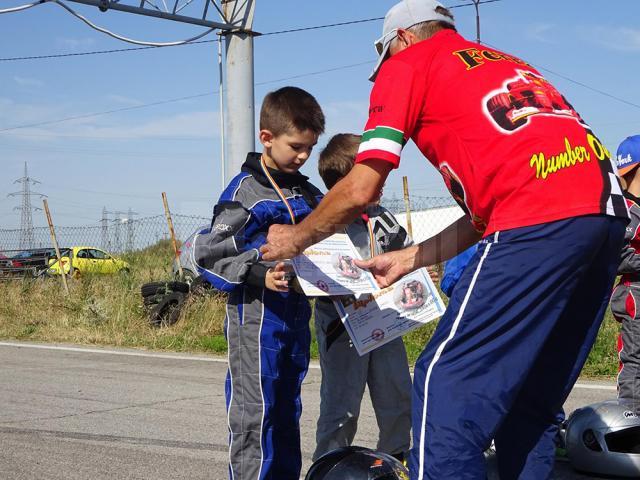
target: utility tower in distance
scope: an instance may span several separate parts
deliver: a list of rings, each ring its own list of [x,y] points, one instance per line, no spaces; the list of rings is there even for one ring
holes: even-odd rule
[[[19,210],[21,213],[19,249],[24,250],[34,248],[34,231],[32,215],[32,210],[43,210],[38,207],[32,205],[31,200],[32,195],[36,196],[43,199],[47,196],[31,190],[31,186],[42,182],[29,177],[27,164],[25,161],[24,169],[24,173],[23,177],[13,182],[23,185],[21,191],[10,193],[9,197],[21,197],[21,205],[14,208],[14,210]]]
[[[108,215],[115,212],[107,211],[106,207],[103,207],[102,213],[101,226],[102,248],[106,250],[111,250],[111,244],[109,236],[108,219]]]

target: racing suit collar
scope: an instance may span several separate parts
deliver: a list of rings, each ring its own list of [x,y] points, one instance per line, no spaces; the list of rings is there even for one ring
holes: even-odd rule
[[[640,206],[640,198],[637,197],[627,191],[623,191],[623,193],[624,197],[632,201],[637,205]]]
[[[308,177],[298,172],[291,174],[267,167],[269,172],[277,184],[282,188],[290,189],[294,187],[298,187],[304,184],[308,181]],[[260,163],[261,154],[256,152],[252,152],[247,155],[247,158],[241,169],[242,172],[250,173],[259,183],[270,188],[271,184],[263,172]]]

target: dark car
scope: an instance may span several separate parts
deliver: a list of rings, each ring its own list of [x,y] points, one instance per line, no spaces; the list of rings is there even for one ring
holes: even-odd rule
[[[55,248],[39,248],[22,251],[12,257],[13,266],[15,272],[34,276],[38,276],[44,274],[50,266],[52,260],[56,258]],[[64,255],[69,249],[61,249],[61,254]]]

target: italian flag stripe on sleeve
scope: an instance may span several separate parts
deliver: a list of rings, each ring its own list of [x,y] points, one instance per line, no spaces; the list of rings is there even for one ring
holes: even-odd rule
[[[381,151],[396,157],[400,157],[401,151],[405,143],[403,132],[394,128],[383,126],[379,126],[374,129],[365,131],[362,136],[362,142],[359,148],[359,154],[365,154],[370,151],[374,150]]]

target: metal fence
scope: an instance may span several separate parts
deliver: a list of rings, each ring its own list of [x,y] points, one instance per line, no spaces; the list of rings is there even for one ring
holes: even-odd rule
[[[66,227],[62,226],[55,226],[58,244],[64,247],[79,246],[92,246],[101,248],[114,253],[120,253],[139,250],[155,244],[161,240],[169,238],[169,233],[166,219],[164,215],[143,218],[104,222],[94,225]],[[199,227],[210,223],[211,219],[203,217],[179,215],[172,215],[176,235],[178,239],[185,239]],[[13,230],[0,229],[0,251],[24,249],[21,243],[21,230],[17,229]],[[33,231],[33,243],[28,249],[46,248],[51,246],[51,239],[48,227],[35,227]]]
[[[163,214],[150,217],[104,222],[92,225],[67,227],[63,226],[54,226],[60,247],[83,246],[98,247],[113,253],[120,253],[139,250],[155,244],[161,240],[170,238],[166,219]],[[415,241],[421,241],[440,231],[461,216],[462,212],[450,197],[417,197],[410,200],[413,234]],[[48,248],[52,246],[48,227],[35,227],[32,232],[33,244],[27,248],[23,248],[24,234],[20,229],[0,229],[0,254],[4,251],[13,251],[44,248]],[[206,217],[181,215],[172,215],[176,235],[179,240],[184,240],[198,228],[210,224],[211,219]],[[404,199],[384,198],[382,204],[396,215],[401,224],[407,226],[405,203]]]

